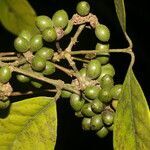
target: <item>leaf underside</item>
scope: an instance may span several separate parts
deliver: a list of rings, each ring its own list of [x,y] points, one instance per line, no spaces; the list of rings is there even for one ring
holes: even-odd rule
[[[32,7],[31,6],[28,2],[27,0],[0,0],[0,21],[2,24],[6,29],[14,34],[18,35],[21,31],[26,29],[30,31],[33,34],[37,33],[38,31],[36,27],[35,26],[35,22],[36,14]]]
[[[132,69],[129,69],[126,76],[123,86],[123,90],[122,97],[118,105],[115,118],[114,127],[114,149],[117,150],[149,150],[150,148],[150,115],[148,105],[141,88],[133,73]]]
[[[126,30],[126,16],[125,9],[124,0],[114,0],[116,11],[119,21],[123,31],[125,32]]]
[[[54,150],[55,145],[56,141],[57,129],[56,104],[53,98],[43,97],[36,97],[13,103],[12,104],[10,108],[10,111],[8,116],[4,118],[0,118],[0,150],[50,150]]]

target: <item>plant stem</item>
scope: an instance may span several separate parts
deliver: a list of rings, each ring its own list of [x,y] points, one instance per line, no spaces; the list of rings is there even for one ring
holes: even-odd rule
[[[82,62],[88,63],[90,61],[88,60],[87,60],[75,57],[72,57],[73,60],[76,60]]]
[[[0,61],[10,61],[17,60],[19,58],[17,57],[13,56],[15,57],[0,57]]]
[[[1,52],[0,55],[0,57],[5,56],[11,56],[17,54],[14,52]]]

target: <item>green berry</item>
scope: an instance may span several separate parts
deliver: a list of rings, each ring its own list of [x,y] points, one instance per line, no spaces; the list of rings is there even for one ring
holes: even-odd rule
[[[70,104],[72,108],[76,111],[80,111],[83,106],[85,102],[85,100],[80,97],[80,96],[76,94],[72,94],[70,98]]]
[[[101,129],[104,125],[102,120],[102,116],[100,115],[96,115],[92,117],[91,120],[91,130],[97,130]]]
[[[82,129],[86,131],[90,130],[91,124],[90,126],[91,122],[91,118],[83,118],[82,123]]]
[[[21,37],[27,40],[27,41],[31,41],[30,40],[32,36],[31,34],[28,30],[24,30],[20,32],[22,33],[19,34],[19,37]]]
[[[106,124],[108,126],[112,125],[114,121],[114,113],[108,110],[104,111],[100,114],[102,115],[102,119],[105,125]]]
[[[80,76],[82,77],[86,77],[86,68],[82,68],[79,72]]]
[[[99,100],[104,103],[106,103],[110,102],[112,98],[110,94],[110,90],[107,88],[103,88],[105,89],[101,89],[99,93]]]
[[[87,68],[87,76],[92,79],[95,79],[100,76],[101,72],[101,65],[99,61],[95,59],[93,60],[92,60],[88,63]]]
[[[85,104],[84,104],[81,110],[82,114],[87,117],[91,117],[95,115],[95,113],[93,112],[91,107],[91,103],[87,103]]]
[[[41,15],[42,16],[38,16],[36,19],[36,22],[35,23],[39,30],[42,31],[46,29],[46,28],[53,27],[53,23],[51,19],[47,16]]]
[[[48,61],[46,61],[46,66],[42,73],[44,74],[42,75],[50,75],[54,73],[55,72],[55,68],[54,64]]]
[[[31,38],[30,43],[30,47],[31,45],[30,49],[32,52],[36,52],[37,51],[43,47],[42,35],[38,34],[39,35],[35,35],[35,36]]]
[[[113,123],[112,125],[107,127],[107,128],[109,131],[113,131],[114,125]]]
[[[112,106],[116,111],[118,103],[118,100],[115,99],[113,100],[112,101]]]
[[[105,106],[99,99],[94,99],[96,100],[93,100],[91,104],[91,109],[92,107],[93,112],[98,113],[102,112]]]
[[[29,50],[30,46],[30,45],[29,41],[22,37],[17,37],[14,42],[14,46],[16,50],[17,51],[21,53],[27,52]]]
[[[57,39],[57,35],[55,30],[52,26],[51,28],[48,28],[43,31],[42,34],[43,39],[47,42],[52,42],[56,40]]]
[[[18,81],[23,82],[21,83],[26,83],[30,81],[30,78],[24,75],[20,74],[16,76]]]
[[[68,21],[68,24],[65,30],[64,31],[65,36],[66,35],[70,33],[72,31],[73,27],[73,22],[72,21]]]
[[[99,132],[98,130],[96,134],[99,138],[103,138],[107,136],[109,132],[107,128],[106,127],[102,127],[102,129],[100,129]]]
[[[104,53],[101,53],[102,51],[109,51],[109,44],[102,44],[102,43],[97,43],[95,48],[96,50],[99,50],[99,53],[96,54],[100,55]],[[105,52],[108,53],[108,52]],[[104,54],[105,54],[105,53]]]
[[[97,80],[100,82],[103,76],[107,74],[111,75],[113,77],[115,74],[115,70],[113,66],[109,63],[110,64],[103,65],[101,68],[101,73]]]
[[[42,87],[42,83],[41,83],[38,81],[33,79],[31,82],[32,85],[36,88],[41,88]]]
[[[33,70],[37,71],[41,71],[45,69],[46,64],[46,60],[43,58],[39,56],[34,56],[32,59],[31,66]]]
[[[0,68],[0,83],[3,83],[4,84],[8,82],[12,76],[12,74],[10,68],[8,66],[4,66]]]
[[[85,96],[89,99],[93,99],[91,100],[98,98],[100,89],[98,88],[100,87],[94,86],[87,86],[84,91]]]
[[[114,85],[114,81],[112,76],[108,74],[107,74],[103,76],[100,82],[100,84],[102,88],[106,88],[111,89]]]
[[[37,51],[35,55],[37,55],[44,58],[44,59],[49,60],[53,57],[54,53],[54,50],[50,48],[44,47],[41,48],[41,49]]]
[[[61,97],[64,98],[71,98],[69,97],[73,94],[71,92],[64,90],[62,90],[61,93]]]
[[[52,18],[52,22],[53,21],[55,27],[65,28],[67,26],[69,18],[68,19],[68,15],[66,11],[64,10],[57,10],[59,11],[55,12]]]
[[[119,85],[115,85],[111,90],[110,93],[113,99],[120,99],[122,91],[122,85],[121,84],[117,84]]]
[[[88,15],[90,11],[90,7],[89,3],[85,1],[82,1],[78,3],[76,9],[77,13],[82,16],[84,16]]]
[[[0,101],[0,110],[2,110],[8,108],[10,104],[10,100],[5,100],[7,101]]]
[[[100,24],[96,26],[95,30],[95,34],[98,39],[103,42],[108,42],[108,41],[110,38],[110,33],[109,29],[104,25]]]
[[[84,117],[81,112],[82,111],[77,111],[76,113],[75,111],[75,116],[79,118],[80,118]]]

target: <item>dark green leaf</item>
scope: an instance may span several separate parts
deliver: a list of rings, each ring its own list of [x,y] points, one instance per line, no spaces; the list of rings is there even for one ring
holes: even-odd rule
[[[124,0],[114,0],[116,11],[119,21],[124,32],[126,31],[126,15],[125,11]]]
[[[117,109],[116,114],[114,125],[114,149],[117,150],[149,150],[150,148],[150,115],[149,108],[141,88],[131,68],[130,68],[127,73],[123,86],[123,91],[121,99],[119,102]]]
[[[36,98],[32,98],[20,101],[14,103],[10,106],[10,110],[8,116],[0,118],[0,150],[50,150],[54,150],[57,134],[57,120],[56,103],[54,99],[55,98],[43,97],[34,97]]]
[[[9,31],[17,35],[24,29],[28,29],[29,30],[33,33],[37,32],[38,31],[36,27],[35,26],[35,22],[36,14],[32,7],[30,5],[27,0],[0,0],[0,20],[3,26]]]

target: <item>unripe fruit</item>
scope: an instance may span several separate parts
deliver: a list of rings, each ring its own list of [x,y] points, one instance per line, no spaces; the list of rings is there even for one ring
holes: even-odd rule
[[[73,22],[72,21],[68,21],[68,24],[65,30],[64,31],[64,35],[66,35],[70,33],[72,31],[73,27]]]
[[[26,83],[30,81],[30,78],[24,75],[20,74],[16,76],[18,81],[23,82],[21,83]]]
[[[39,56],[36,56],[32,58],[31,66],[33,70],[38,71],[43,71],[41,70],[45,69],[46,64],[46,60],[43,58]]]
[[[79,72],[80,76],[82,77],[86,77],[86,68],[82,68]]]
[[[42,83],[40,83],[40,82],[36,80],[32,80],[31,83],[35,88],[41,88],[42,87]]]
[[[39,30],[42,31],[46,29],[46,28],[53,27],[53,23],[51,19],[47,16],[41,15],[42,16],[38,16],[36,19],[36,22],[35,23]]]
[[[105,106],[99,99],[94,99],[96,100],[93,100],[91,104],[91,109],[92,107],[93,112],[98,113],[102,112]]]
[[[91,130],[97,130],[101,129],[104,125],[102,120],[102,116],[100,115],[96,115],[92,117],[91,120]]]
[[[48,28],[43,31],[42,34],[43,39],[47,42],[52,42],[56,40],[57,39],[57,35],[55,29],[51,27],[52,28]]]
[[[107,74],[111,75],[113,77],[115,74],[115,70],[113,66],[109,63],[110,64],[103,65],[101,68],[101,73],[98,79],[96,79],[100,82],[103,76]]]
[[[109,126],[113,124],[114,118],[114,113],[108,110],[104,111],[101,113],[102,117],[102,119],[104,123],[105,124]]]
[[[96,86],[87,86],[84,91],[85,96],[89,99],[93,99],[91,100],[98,98],[99,94],[100,88]]]
[[[10,68],[8,66],[4,66],[0,68],[0,83],[3,83],[4,84],[8,82],[12,76],[12,74]]]
[[[84,117],[82,113],[80,112],[82,111],[77,111],[76,113],[75,111],[75,116],[79,118],[80,118]]]
[[[82,114],[87,117],[91,117],[95,115],[95,113],[93,112],[91,107],[91,103],[87,103],[85,104],[84,104],[81,110]]]
[[[56,69],[55,68],[54,64],[48,61],[46,61],[46,65],[45,68],[42,73],[44,74],[42,75],[50,75],[54,73]]]
[[[87,76],[92,79],[95,79],[100,76],[101,72],[101,65],[99,61],[95,59],[93,60],[92,60],[88,63],[87,68]]]
[[[117,84],[119,85],[115,85],[111,90],[110,93],[113,99],[118,99],[119,100],[121,96],[122,90],[122,85],[121,84]]]
[[[109,131],[113,131],[114,125],[113,123],[112,125],[107,127],[107,128]]]
[[[110,90],[106,88],[107,89],[101,89],[99,93],[99,100],[104,103],[106,103],[110,102],[112,98],[110,94]]]
[[[0,110],[2,110],[8,108],[10,104],[10,100],[5,100],[7,101],[0,101]]]
[[[91,118],[83,118],[82,123],[82,129],[86,131],[90,130],[91,124],[90,126],[91,120]]]
[[[28,42],[25,38],[21,37],[17,37],[14,41],[14,46],[16,50],[17,51],[21,53],[23,53],[29,50],[30,46],[29,40]]]
[[[112,100],[112,107],[116,110],[117,109],[118,101],[119,100]]]
[[[100,82],[100,84],[102,88],[106,88],[111,89],[113,87],[114,83],[113,77],[111,75],[107,74],[103,76]]]
[[[89,3],[86,2],[86,1],[82,1],[78,3],[76,9],[77,13],[82,16],[84,16],[88,15],[90,11],[90,7]]]
[[[83,98],[82,100],[80,96],[76,94],[72,94],[70,98],[70,104],[72,108],[76,111],[80,111],[83,106],[85,102],[85,101]]]
[[[50,48],[44,47],[41,48],[41,49],[36,52],[35,56],[37,56],[37,55],[44,58],[44,59],[49,60],[53,57],[54,53],[54,50]]]
[[[73,94],[71,92],[64,90],[62,90],[61,93],[61,97],[64,98],[71,98],[69,97]]]
[[[28,30],[24,30],[20,32],[22,33],[19,34],[19,37],[21,37],[27,40],[27,41],[31,41],[30,40],[32,36],[31,34]]]
[[[65,28],[67,26],[68,22],[69,18],[68,20],[68,15],[66,11],[64,10],[57,10],[59,11],[55,12],[52,18],[52,22],[53,21],[55,27]]]
[[[105,127],[101,127],[103,128],[99,130],[96,134],[99,138],[103,138],[107,136],[108,134],[109,133],[107,128]]]
[[[36,52],[37,51],[43,47],[42,35],[38,34],[39,35],[35,35],[35,36],[31,38],[30,43],[30,49],[32,52]]]
[[[96,26],[95,30],[95,34],[98,39],[103,42],[108,42],[108,41],[110,38],[110,33],[109,29],[104,25],[100,24]]]

